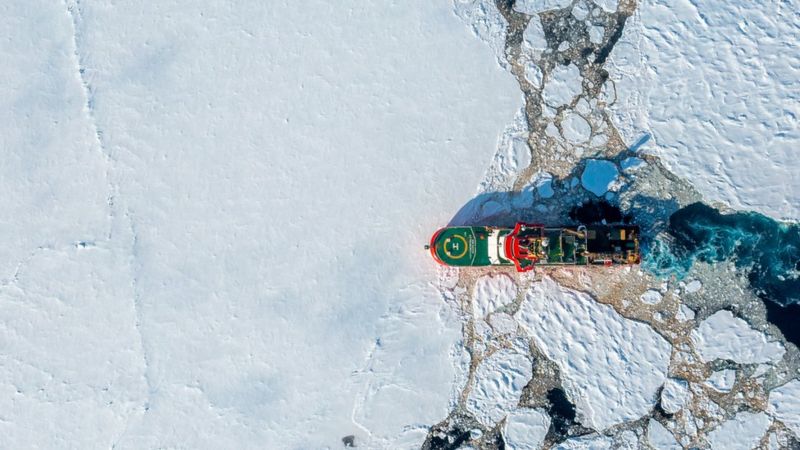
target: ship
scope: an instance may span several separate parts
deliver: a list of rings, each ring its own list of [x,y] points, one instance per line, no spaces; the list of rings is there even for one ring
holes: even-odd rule
[[[543,225],[518,222],[513,228],[485,226],[462,226],[441,228],[433,234],[429,244],[425,246],[430,252],[434,260],[442,265],[458,267],[513,266],[520,272],[530,271],[536,266],[605,266],[638,264],[640,260],[639,247],[639,227],[635,225],[587,225],[547,227]]]

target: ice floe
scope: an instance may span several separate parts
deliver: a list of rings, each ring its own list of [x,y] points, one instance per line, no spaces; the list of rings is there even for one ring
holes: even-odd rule
[[[720,392],[725,393],[730,392],[735,382],[736,376],[736,371],[732,369],[726,369],[718,371],[712,373],[706,381],[706,385]]]
[[[538,409],[521,408],[508,415],[503,432],[504,441],[507,449],[512,450],[527,450],[538,449],[542,444],[550,426],[550,418],[545,411]]]
[[[765,412],[754,413],[745,411],[739,413],[731,419],[723,423],[709,433],[707,437],[711,449],[740,450],[750,450],[755,447],[765,434],[771,423],[770,419]]]
[[[554,9],[561,9],[570,6],[573,0],[515,0],[513,8],[515,11],[530,15],[535,15],[541,12]]]
[[[582,79],[580,73],[580,69],[574,64],[570,63],[569,65],[557,65],[552,71],[549,78],[546,82],[542,93],[545,103],[552,107],[558,107],[570,103],[578,95],[582,92]]]
[[[656,305],[662,301],[662,295],[658,290],[650,289],[640,296],[640,300],[644,303],[650,305]]]
[[[521,392],[532,376],[532,361],[526,349],[516,345],[515,348],[499,350],[483,360],[476,371],[474,384],[467,401],[466,406],[479,422],[490,428],[500,421],[518,405]]]
[[[647,434],[649,443],[654,449],[661,450],[681,450],[682,446],[678,444],[673,434],[662,425],[661,423],[654,419],[650,419],[648,423]]]
[[[782,422],[793,431],[796,435],[800,436],[800,380],[792,380],[782,386],[773,389],[769,394],[769,412],[778,420]]]
[[[584,188],[598,196],[602,196],[614,185],[619,173],[615,164],[607,160],[595,159],[589,159],[586,163],[585,167],[581,176],[581,182]]]
[[[574,144],[578,144],[586,142],[591,136],[591,126],[582,116],[576,113],[567,113],[561,124],[564,138],[568,141]]]
[[[681,322],[685,322],[694,319],[696,313],[692,309],[687,306],[681,303],[676,314],[676,319]]]
[[[589,435],[569,439],[561,443],[554,447],[555,450],[608,450],[612,448],[613,444],[613,439],[612,437],[599,434],[591,434]]]
[[[623,318],[610,306],[597,303],[588,295],[561,287],[548,278],[532,285],[517,315],[519,321],[541,351],[560,367],[567,396],[575,403],[578,420],[587,427],[602,430],[617,423],[638,418],[647,413],[654,406],[656,393],[665,381],[672,346],[648,325]]]
[[[501,306],[510,303],[515,299],[517,290],[516,284],[511,277],[505,274],[490,274],[479,277],[475,284],[472,297],[473,305],[473,314],[476,319],[483,318]]]
[[[669,414],[673,414],[679,411],[684,407],[690,396],[690,392],[687,381],[682,379],[668,378],[665,383],[661,395],[661,406],[663,410]]]
[[[765,334],[751,328],[748,323],[741,319],[736,317],[729,310],[722,310],[715,313],[703,321],[696,330],[691,331],[691,339],[695,349],[702,360],[708,362],[718,359],[726,359],[741,363],[761,363],[779,361],[785,352],[783,345],[779,342],[769,340]]]

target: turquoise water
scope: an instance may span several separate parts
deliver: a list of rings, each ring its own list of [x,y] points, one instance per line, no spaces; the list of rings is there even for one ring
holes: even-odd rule
[[[670,216],[668,230],[672,240],[668,246],[663,241],[650,249],[650,262],[658,269],[672,268],[678,276],[684,275],[694,261],[712,263],[731,260],[737,268],[746,271],[751,287],[760,297],[784,305],[800,303],[800,226],[778,222],[763,215],[751,212],[742,212],[723,214],[707,205],[696,203],[678,210]]]
[[[670,216],[667,234],[643,244],[643,268],[661,276],[676,276],[679,280],[686,275],[695,261],[710,263],[732,261],[738,269],[746,273],[751,288],[764,302],[767,308],[767,319],[778,327],[788,341],[800,346],[800,327],[795,326],[800,322],[800,225],[780,223],[760,214],[749,212],[722,214],[717,210],[701,203],[695,203],[678,210]]]

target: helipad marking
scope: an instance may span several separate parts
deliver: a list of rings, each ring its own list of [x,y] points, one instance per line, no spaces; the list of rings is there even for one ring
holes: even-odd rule
[[[463,236],[456,234],[452,236],[459,239],[463,244],[463,249],[461,253],[457,255],[451,254],[449,248],[448,250],[448,245],[451,239],[450,237],[446,238],[444,242],[443,249],[445,253],[449,258],[456,259],[460,259],[466,254],[468,249],[468,245],[466,241]],[[453,250],[458,250],[459,246],[457,242],[453,242]]]

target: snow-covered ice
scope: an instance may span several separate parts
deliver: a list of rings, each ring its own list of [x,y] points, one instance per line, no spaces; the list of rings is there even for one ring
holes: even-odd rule
[[[720,392],[725,393],[730,392],[734,385],[736,377],[736,371],[732,369],[725,369],[719,371],[713,372],[706,381],[707,385]]]
[[[571,13],[576,19],[580,20],[584,20],[588,16],[589,12],[587,5],[583,2],[578,1],[573,7]]]
[[[546,80],[542,93],[543,98],[546,104],[552,107],[558,107],[570,103],[578,95],[582,92],[582,79],[580,73],[580,69],[574,64],[570,63],[569,65],[557,65],[552,71],[549,79]]]
[[[695,293],[699,291],[702,287],[702,283],[698,280],[692,280],[687,284],[685,289],[687,293]]]
[[[661,156],[671,171],[688,180],[710,200],[724,202],[733,208],[755,210],[777,218],[800,219],[800,177],[796,176],[797,147],[800,143],[800,82],[800,55],[795,44],[800,40],[800,29],[797,25],[797,5],[793,2],[762,2],[752,3],[680,0],[672,2],[640,2],[635,15],[626,22],[622,37],[613,49],[607,66],[619,97],[613,108],[615,124],[629,143],[646,132],[652,134],[655,144],[651,150]]]
[[[696,329],[691,332],[691,339],[695,349],[700,357],[707,362],[717,359],[727,359],[742,363],[760,363],[779,361],[786,351],[780,342],[770,341],[765,334],[753,329],[742,319],[735,317],[729,310],[722,310],[715,313],[703,321]]]
[[[607,160],[595,159],[588,159],[586,163],[585,167],[581,176],[581,182],[584,188],[598,196],[601,196],[609,190],[614,184],[619,174],[618,170],[615,164]]]
[[[599,434],[590,434],[574,438],[568,439],[554,447],[555,450],[610,450],[613,445],[613,439],[612,437]]]
[[[531,450],[540,448],[548,431],[550,424],[550,418],[544,410],[525,408],[520,408],[508,415],[503,431],[503,436],[506,447],[510,450]]]
[[[497,149],[480,185],[480,191],[485,192],[507,191],[512,188],[513,184],[520,172],[527,168],[531,160],[531,152],[527,142],[528,132],[524,110],[520,109],[516,114],[513,121],[505,127],[497,145]]]
[[[521,392],[530,380],[532,375],[532,362],[526,348],[520,344],[511,349],[501,349],[482,361],[475,374],[475,381],[467,401],[467,408],[479,422],[490,428],[500,421],[518,405]]]
[[[540,88],[541,86],[543,75],[542,71],[539,66],[532,62],[528,62],[524,68],[524,76],[527,81],[535,88]]]
[[[225,2],[164,0],[155,3],[47,2],[36,0],[5,5],[3,97],[3,208],[13,220],[3,222],[3,329],[9,375],[0,384],[17,406],[4,408],[0,431],[9,447],[110,447],[323,448],[341,445],[341,436],[354,435],[360,448],[419,446],[428,426],[448,415],[460,369],[460,323],[432,285],[436,267],[419,263],[428,234],[471,198],[503,127],[520,107],[520,93],[512,76],[497,66],[492,50],[471,36],[448,2],[376,3],[324,1],[244,4],[234,7]]]
[[[126,429],[128,422],[142,415],[142,401],[154,387],[144,377],[147,362],[142,355],[142,343],[137,331],[129,255],[105,245],[85,248],[77,246],[43,252],[20,269],[16,284],[0,288],[0,341],[3,347],[0,368],[0,407],[3,419],[0,423],[0,446],[6,448],[110,447]]]
[[[672,378],[668,378],[665,383],[661,395],[661,405],[666,413],[673,414],[681,410],[686,404],[690,396],[690,392],[687,380]]]
[[[515,0],[514,2],[513,9],[518,12],[531,15],[536,15],[541,12],[554,9],[561,9],[570,6],[573,0]]]
[[[516,298],[517,288],[515,282],[511,277],[505,274],[489,274],[481,277],[476,281],[472,297],[473,303],[473,314],[476,319],[484,318],[499,307],[510,303]]]
[[[616,12],[618,4],[618,0],[592,0],[594,4],[599,6],[607,12],[612,12],[610,13]]]
[[[510,334],[514,333],[517,329],[517,324],[513,317],[506,313],[495,313],[489,318],[489,323],[493,330],[498,334]]]
[[[578,420],[585,426],[600,430],[621,422],[638,418],[647,413],[655,405],[657,391],[665,381],[671,350],[671,345],[648,325],[623,318],[610,306],[599,304],[585,294],[561,287],[548,278],[532,285],[516,317],[543,353],[558,364],[562,372],[563,383],[568,396],[576,405]]]
[[[769,413],[782,422],[793,431],[796,435],[800,436],[800,380],[792,380],[782,386],[772,389],[769,394]]]
[[[691,308],[683,304],[680,304],[678,310],[676,314],[676,319],[682,322],[688,321],[694,319],[696,313]]]
[[[590,42],[597,44],[602,44],[605,32],[604,28],[600,26],[589,26],[588,31]]]
[[[577,113],[568,113],[561,123],[564,138],[568,141],[574,144],[578,144],[586,142],[591,136],[591,127],[587,120]]]
[[[7,39],[0,51],[5,67],[0,78],[0,123],[2,127],[0,146],[3,150],[0,178],[4,195],[0,196],[0,209],[5,217],[0,223],[3,244],[0,248],[0,281],[12,281],[18,265],[37,253],[83,241],[92,241],[107,235],[110,224],[106,210],[108,191],[105,154],[97,140],[96,129],[86,111],[87,100],[81,80],[77,76],[72,26],[61,3],[34,0],[29,2],[15,2],[4,5],[0,31]]]
[[[490,47],[494,54],[499,65],[503,67],[507,67],[507,63],[505,53],[505,40],[506,30],[508,23],[499,11],[494,4],[493,0],[457,0],[453,2],[453,9],[456,14],[472,31],[478,38],[486,43]]]
[[[662,301],[662,295],[658,290],[650,289],[640,296],[640,300],[644,303],[650,305],[656,305]]]
[[[536,59],[540,55],[542,51],[548,48],[547,42],[541,22],[538,17],[535,17],[530,20],[523,33],[522,49],[530,59]]]
[[[661,423],[654,419],[650,419],[647,428],[647,434],[649,443],[654,449],[661,450],[681,450],[682,446],[677,442],[673,434],[662,425]]]
[[[636,433],[630,430],[626,430],[617,435],[616,450],[639,450],[640,447],[639,442],[639,438]]]
[[[765,412],[752,413],[754,412],[742,411],[732,418],[724,422],[709,433],[707,438],[711,449],[740,450],[752,450],[764,436],[772,421]]]

